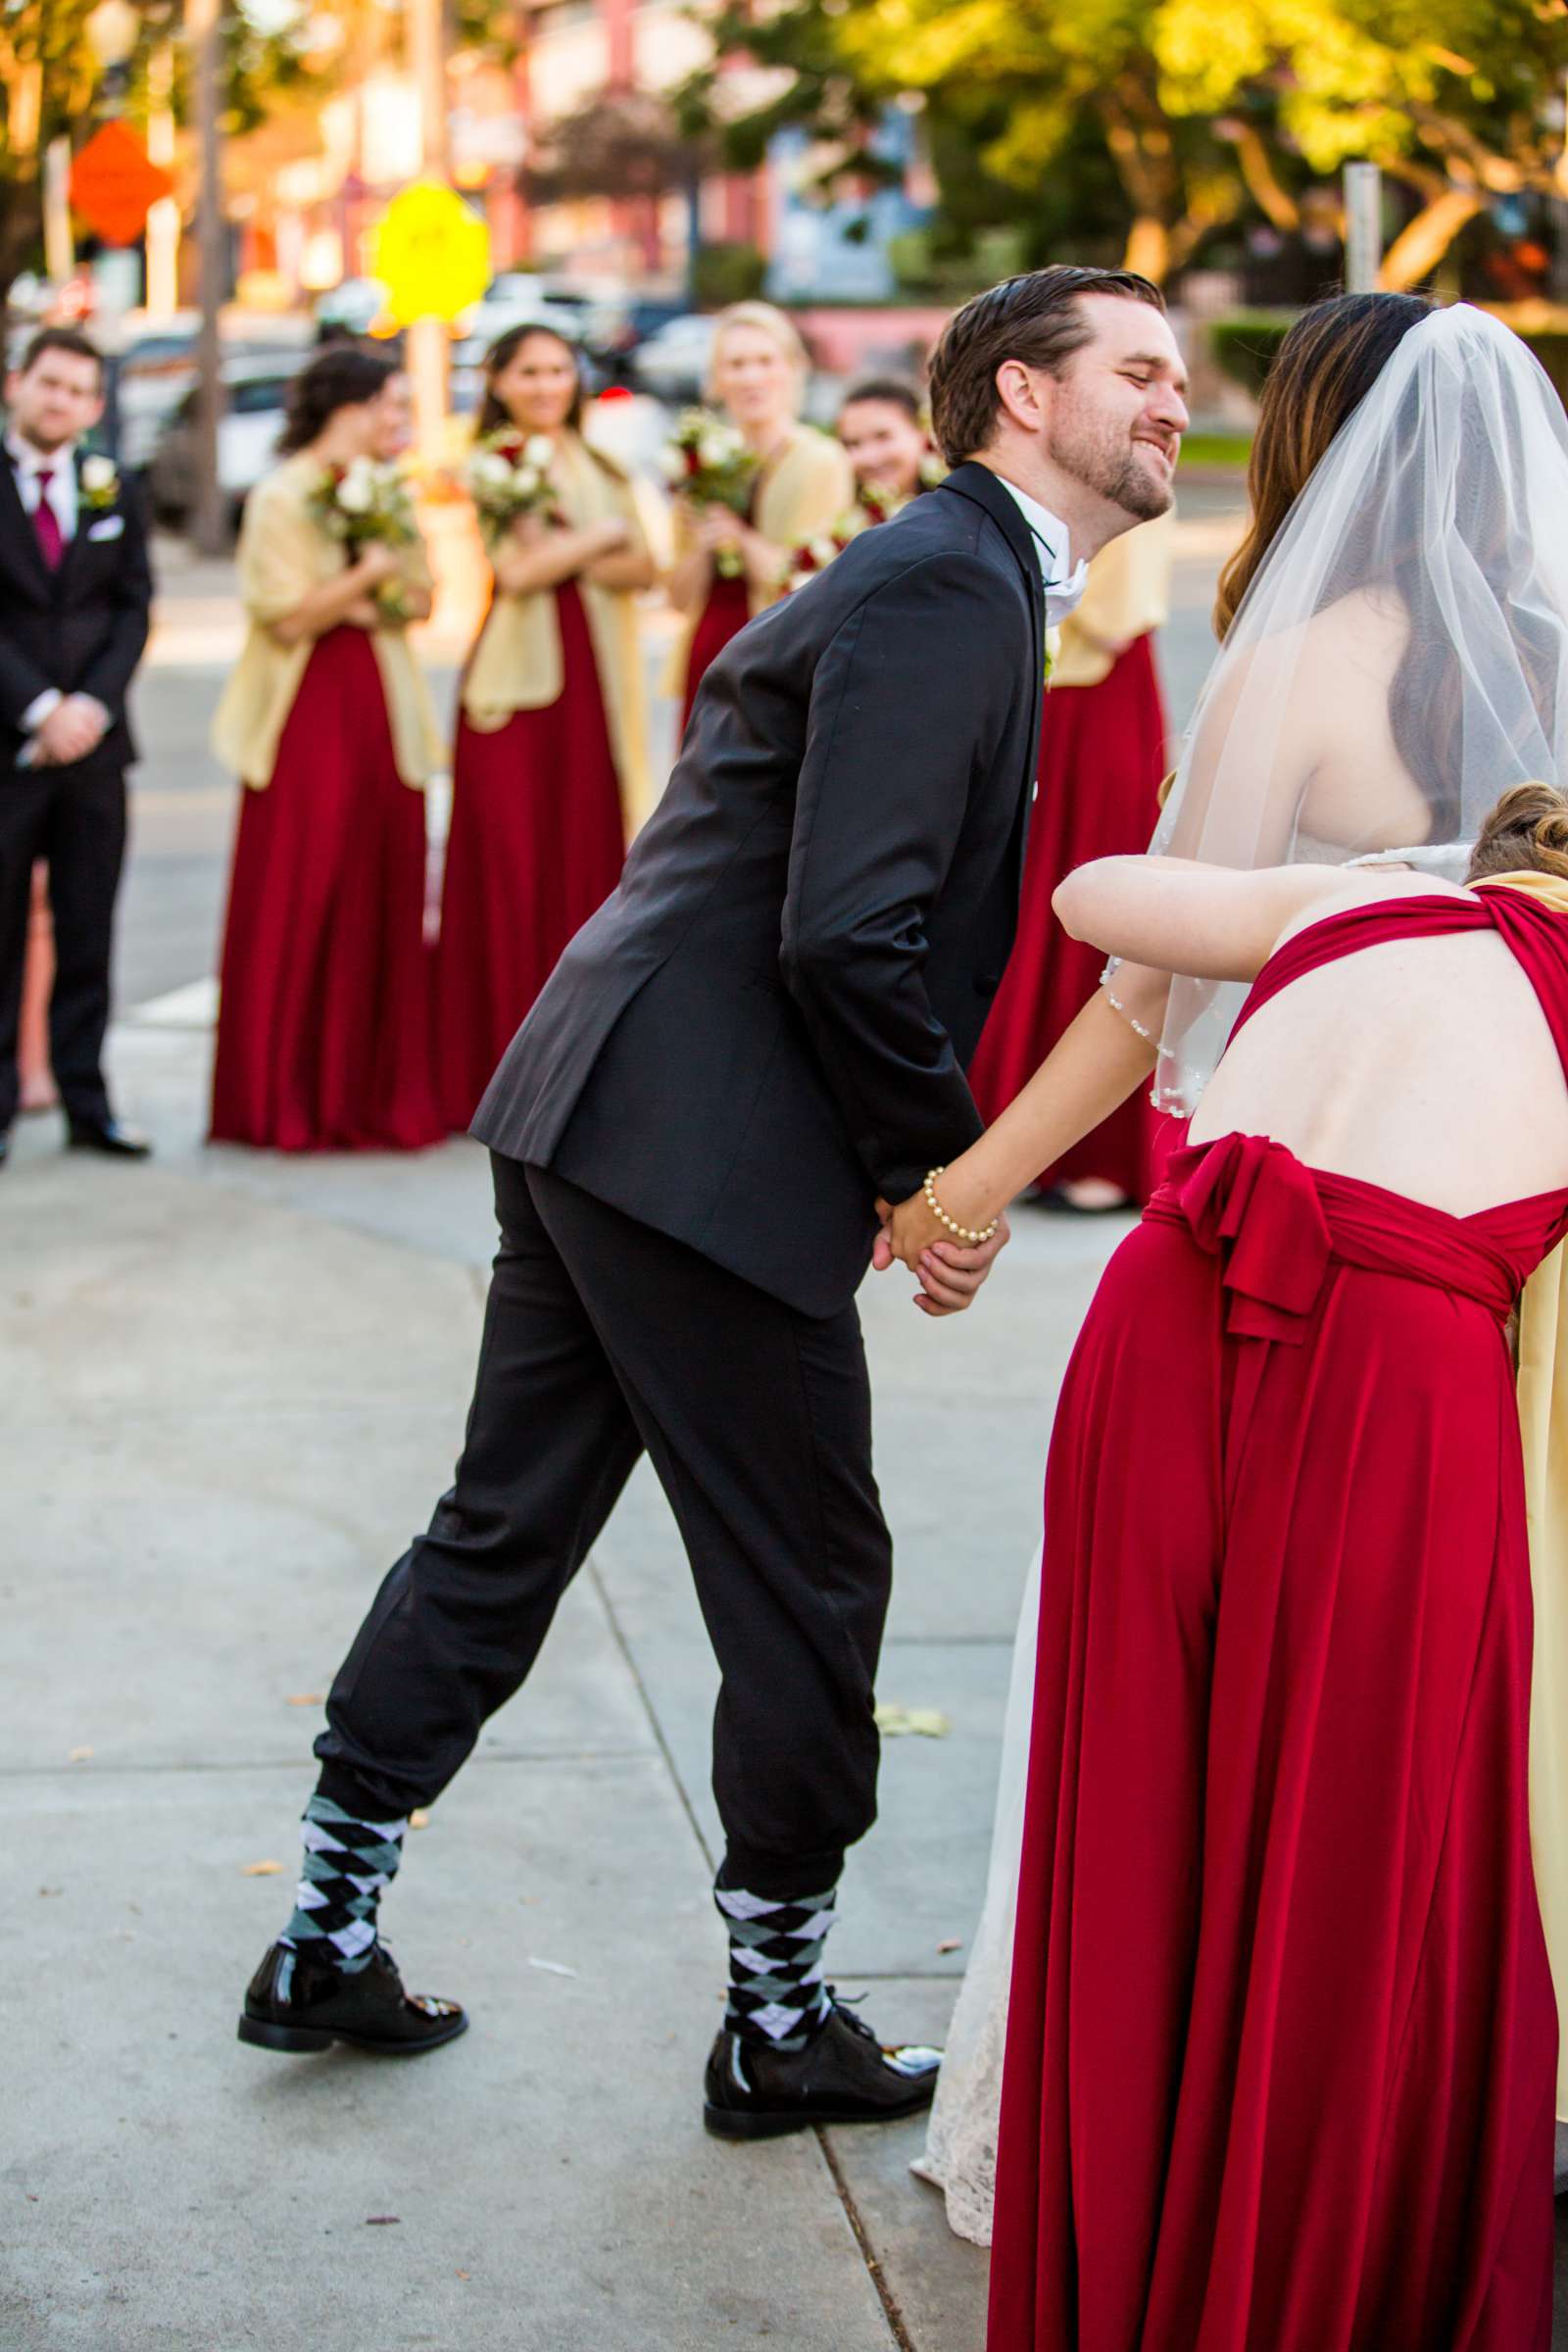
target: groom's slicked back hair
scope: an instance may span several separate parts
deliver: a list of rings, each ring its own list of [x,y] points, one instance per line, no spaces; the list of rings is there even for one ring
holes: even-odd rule
[[[1152,281],[1132,271],[1054,265],[1011,277],[969,301],[950,318],[931,359],[929,384],[933,430],[944,457],[953,466],[975,455],[990,442],[1002,409],[996,376],[1001,366],[1011,359],[1055,374],[1095,331],[1079,298],[1102,293],[1138,301],[1164,312],[1163,296]]]

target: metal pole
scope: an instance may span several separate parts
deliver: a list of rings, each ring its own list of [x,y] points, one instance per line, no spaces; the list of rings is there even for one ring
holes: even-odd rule
[[[1376,290],[1383,252],[1381,172],[1377,165],[1354,161],[1344,166],[1345,253],[1345,281],[1347,293],[1364,293]]]
[[[171,318],[178,305],[179,201],[172,196],[160,199],[150,210],[145,235],[146,265],[145,307],[150,319]],[[166,42],[153,51],[148,70],[148,151],[152,162],[172,171],[176,161],[176,134],[172,111],[173,51]]]
[[[218,473],[219,428],[222,398],[220,313],[227,285],[219,122],[222,59],[220,11],[223,0],[187,0],[186,24],[194,58],[198,145],[197,223],[200,322],[197,347],[198,388],[195,440],[196,497],[191,535],[199,554],[220,556],[227,545],[227,515]]]
[[[57,291],[65,286],[74,272],[74,253],[69,195],[72,153],[70,136],[61,136],[49,142],[44,155],[43,185],[43,219],[46,272]]]
[[[448,177],[448,119],[446,74],[446,26],[443,0],[411,0],[409,15],[409,62],[419,92],[422,176],[445,184]],[[414,398],[416,447],[421,464],[434,469],[445,455],[445,428],[448,412],[449,332],[444,319],[433,318],[416,319],[408,330],[411,384]]]

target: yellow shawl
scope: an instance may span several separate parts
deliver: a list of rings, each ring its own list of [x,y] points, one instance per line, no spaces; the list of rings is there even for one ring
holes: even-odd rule
[[[313,650],[311,640],[284,646],[272,633],[272,624],[297,609],[311,589],[332,579],[344,566],[344,549],[320,528],[309,511],[309,493],[321,468],[308,453],[291,457],[256,488],[246,503],[237,557],[240,593],[251,624],[240,658],[227,682],[214,721],[212,743],[217,756],[254,789],[267,786],[274,768],[278,742]],[[404,782],[417,789],[445,762],[445,745],[429,693],[402,626],[388,623],[370,633],[384,690],[398,772]],[[417,541],[402,556],[401,576],[408,585],[428,592],[431,582],[422,542]]]
[[[799,543],[825,532],[855,507],[854,472],[839,443],[808,425],[799,423],[760,471],[752,517],[756,530],[781,550],[779,579],[771,584],[749,583],[748,599],[751,617],[780,599],[793,551]],[[687,659],[697,615],[686,616],[671,651],[664,690],[678,697],[684,693]],[[676,561],[689,552],[689,542],[677,521]]]
[[[1110,540],[1091,561],[1083,599],[1061,624],[1059,644],[1051,673],[1051,690],[1099,684],[1113,667],[1112,646],[1123,646],[1164,624],[1168,617],[1173,547],[1173,515],[1167,514]]]
[[[1560,2025],[1556,2115],[1568,2122],[1568,1281],[1565,1277],[1564,1246],[1557,1247],[1526,1284],[1520,1307],[1518,1385],[1534,1605],[1534,1637],[1529,1777],[1531,1830],[1537,1886],[1556,1993]],[[1568,883],[1535,870],[1486,878],[1529,894],[1568,916]]]
[[[551,590],[519,597],[496,594],[463,681],[463,709],[470,724],[481,732],[499,731],[517,710],[543,708],[555,702],[563,690],[564,666],[557,599]],[[649,801],[643,685],[634,592],[606,589],[581,576],[576,581],[589,626],[628,829],[641,819]],[[571,432],[563,437],[557,467],[564,519],[574,529],[616,516],[627,521],[635,547],[646,545],[631,487],[617,466]]]

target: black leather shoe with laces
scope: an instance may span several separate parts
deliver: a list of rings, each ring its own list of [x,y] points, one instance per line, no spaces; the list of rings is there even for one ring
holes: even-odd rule
[[[367,1966],[351,1974],[313,1960],[279,1941],[270,1947],[250,1984],[237,2028],[240,2040],[284,2053],[325,2051],[333,2041],[384,2055],[416,2055],[454,2039],[467,2029],[468,2018],[460,2004],[406,1993],[396,1964],[383,1944],[377,1943]]]
[[[934,2095],[942,2052],[925,2046],[883,2047],[869,2027],[831,1993],[833,2007],[807,2046],[790,2052],[723,2028],[713,2043],[705,2078],[705,2123],[710,2132],[722,2137],[751,2139],[778,2136],[820,2123],[846,2124],[889,2121],[926,2109]]]

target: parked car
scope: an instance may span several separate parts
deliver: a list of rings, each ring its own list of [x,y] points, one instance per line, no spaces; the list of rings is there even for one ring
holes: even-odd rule
[[[589,304],[583,329],[585,348],[609,382],[631,383],[635,376],[636,354],[648,340],[687,313],[684,299],[618,289],[596,295]]]
[[[548,325],[575,346],[582,346],[589,305],[583,296],[528,271],[503,272],[492,281],[483,298],[463,320],[464,341],[477,343],[481,351],[511,327],[529,321]]]
[[[292,367],[276,357],[233,359],[223,365],[224,409],[219,423],[218,479],[230,518],[236,527],[248,494],[275,462],[288,384],[307,355],[301,354]],[[155,519],[177,528],[186,524],[194,509],[198,476],[195,428],[196,389],[188,389],[156,446],[148,471],[149,497]]]
[[[184,310],[154,326],[130,328],[116,367],[115,401],[120,464],[131,472],[146,468],[167,427],[196,380],[197,313]],[[298,365],[309,350],[311,323],[301,316],[248,313],[230,307],[220,322],[221,349],[226,360],[258,360],[285,371]]]
[[[634,387],[674,406],[701,400],[711,355],[715,321],[710,315],[684,314],[669,319],[640,344],[631,358],[627,371]]]

